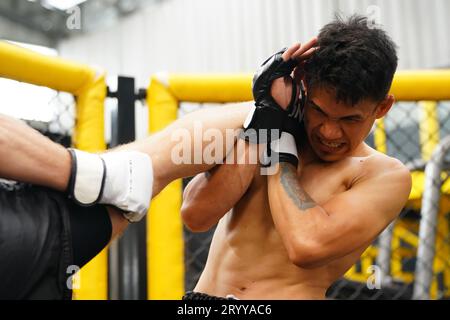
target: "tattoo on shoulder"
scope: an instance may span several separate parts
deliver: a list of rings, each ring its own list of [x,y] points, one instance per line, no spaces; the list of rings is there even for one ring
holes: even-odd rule
[[[316,206],[316,203],[314,201],[303,188],[302,188],[297,179],[297,174],[294,168],[289,165],[284,163],[280,163],[281,173],[281,183],[284,189],[288,195],[292,200],[296,206],[302,210],[306,210],[312,208]]]

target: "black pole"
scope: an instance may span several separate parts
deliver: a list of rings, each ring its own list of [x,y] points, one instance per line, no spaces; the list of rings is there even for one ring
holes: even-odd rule
[[[112,241],[109,247],[108,262],[108,299],[115,300],[119,300],[119,281],[120,277],[119,270],[119,256],[118,239]],[[117,104],[115,108],[111,110],[111,119],[110,117],[111,125],[111,135],[109,147],[113,147],[118,145],[117,135],[118,125],[117,126],[118,117]],[[110,92],[108,87],[108,97],[113,98],[117,98],[115,93]]]
[[[119,277],[118,290],[118,299],[123,300],[145,300],[147,296],[146,243],[146,225],[145,218],[138,223],[131,223],[118,242],[118,261],[117,272]],[[119,76],[118,81],[118,88],[116,93],[108,96],[115,96],[118,102],[117,115],[117,130],[112,130],[117,133],[115,141],[118,145],[128,143],[135,140],[135,102],[136,98],[135,91],[135,82],[133,78]]]

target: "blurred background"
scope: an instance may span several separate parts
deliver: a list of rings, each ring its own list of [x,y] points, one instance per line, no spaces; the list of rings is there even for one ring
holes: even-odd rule
[[[104,127],[102,134],[107,147],[145,137],[151,129],[151,116],[148,108],[150,79],[152,75],[182,74],[250,74],[272,53],[297,41],[304,42],[316,35],[322,26],[339,14],[346,16],[356,13],[366,15],[374,25],[385,29],[398,46],[399,70],[445,70],[450,67],[449,0],[157,0],[1,0],[0,5],[0,39],[52,58],[60,57],[87,66],[99,73],[105,72],[106,98],[103,105]],[[450,134],[450,106],[444,94],[435,98],[432,104],[421,101],[401,101],[383,124],[386,140],[381,148],[374,132],[368,139],[368,143],[408,164],[412,170],[423,174],[417,181],[417,192],[402,214],[398,228],[393,225],[383,241],[387,244],[387,267],[383,269],[385,290],[371,290],[366,283],[371,275],[366,269],[380,260],[380,239],[366,254],[365,258],[351,270],[345,279],[330,289],[329,298],[376,298],[412,299],[416,280],[420,225],[422,218],[425,165],[442,138]],[[33,85],[0,77],[0,112],[22,119],[61,143],[70,145],[74,127],[77,123],[76,94],[59,89]],[[150,265],[148,225],[143,224],[124,237],[122,245],[114,244],[108,255],[107,284],[93,290],[94,294],[79,294],[80,298],[137,299],[172,297],[152,288]],[[429,295],[416,297],[446,298],[450,295],[449,234],[448,203],[441,204],[439,198],[433,200],[438,212],[432,228],[439,226],[432,249],[438,258],[427,256],[433,278],[426,289]],[[203,267],[212,233],[194,235],[184,229],[183,234],[183,290],[192,289]],[[179,98],[177,117],[198,108],[209,107],[225,101],[185,101]],[[120,111],[121,93],[128,92],[132,110]],[[447,182],[447,174],[437,184],[438,193],[445,198],[446,191],[439,188]],[[424,121],[433,124],[433,130],[420,126]],[[2,59],[0,64],[8,64],[9,60]]]
[[[316,34],[323,25],[332,19],[335,13],[351,14],[358,13],[367,15],[388,32],[399,46],[399,69],[440,68],[449,66],[450,47],[448,31],[450,26],[446,15],[450,10],[450,3],[445,0],[395,0],[244,0],[66,0],[2,0],[0,4],[0,38],[51,48],[59,55],[89,64],[100,65],[111,74],[127,74],[135,76],[139,85],[145,85],[149,74],[163,70],[174,72],[252,72],[261,60],[276,50],[297,41],[305,41]]]
[[[399,69],[445,68],[450,66],[450,22],[446,15],[450,10],[450,2],[446,0],[315,0],[87,0],[1,0],[0,5],[0,38],[38,46],[41,52],[57,55],[108,70],[108,76],[112,79],[119,74],[135,77],[137,86],[147,86],[149,74],[162,71],[175,72],[251,72],[269,55],[280,48],[298,41],[305,41],[317,34],[321,26],[330,21],[336,13],[348,14],[357,13],[365,14],[388,32],[399,47]]]

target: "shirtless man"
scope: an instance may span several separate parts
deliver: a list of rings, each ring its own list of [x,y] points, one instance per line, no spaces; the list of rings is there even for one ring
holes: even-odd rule
[[[272,82],[271,93],[275,100],[271,107],[283,112],[292,108],[292,95],[302,77],[303,65],[307,100],[295,98],[295,108],[303,101],[304,127],[300,132],[291,126],[299,148],[300,160],[296,169],[297,154],[291,143],[287,149],[279,148],[279,163],[271,163],[275,175],[261,176],[258,164],[224,164],[213,168],[213,164],[174,164],[170,156],[175,144],[170,137],[179,127],[193,132],[194,122],[201,123],[204,131],[213,128],[220,130],[224,137],[226,129],[239,130],[248,116],[250,108],[248,104],[222,107],[190,114],[149,138],[123,146],[100,157],[67,150],[8,117],[0,117],[0,176],[49,187],[60,192],[54,194],[42,189],[16,195],[0,190],[1,205],[0,228],[5,231],[0,234],[0,274],[4,276],[0,288],[0,298],[68,298],[70,293],[65,286],[65,267],[71,264],[83,265],[126,228],[130,221],[139,221],[148,208],[150,200],[170,181],[210,170],[209,175],[198,175],[186,189],[182,215],[187,226],[194,230],[206,230],[220,220],[211,248],[207,264],[195,291],[221,297],[231,294],[240,299],[277,298],[322,298],[329,285],[349,268],[370,243],[397,215],[406,201],[411,187],[409,172],[400,162],[372,150],[363,142],[376,118],[382,117],[392,105],[393,97],[387,94],[397,64],[393,45],[382,31],[367,28],[364,20],[355,18],[347,22],[336,22],[325,27],[317,38],[319,47],[314,55],[315,39],[302,46],[295,45],[283,53],[283,60],[293,58],[300,64],[295,73],[295,84],[288,80],[289,74]],[[235,148],[244,147],[242,158],[260,146],[250,139],[250,143],[239,139]],[[74,201],[91,207],[77,206],[67,200],[62,192],[68,192]],[[60,218],[62,222],[54,225],[50,222]],[[223,154],[227,154],[228,146],[223,145]],[[131,179],[128,173],[138,174]]]
[[[384,116],[393,105],[394,97],[388,93],[397,63],[395,46],[383,31],[369,28],[365,19],[353,16],[348,22],[336,21],[324,27],[318,37],[318,50],[304,64],[302,72],[307,96],[301,133],[297,138],[299,162],[280,159],[274,166],[276,173],[272,175],[261,175],[258,164],[225,164],[216,167],[208,174],[198,174],[185,189],[182,211],[183,222],[194,231],[205,231],[218,222],[205,268],[194,290],[186,295],[185,299],[224,297],[231,295],[239,299],[323,299],[327,289],[353,265],[364,251],[397,216],[408,199],[411,187],[411,179],[408,169],[399,161],[374,150],[364,142],[376,120]],[[291,101],[292,83],[288,77],[274,80],[271,91],[275,101],[261,99],[263,106],[287,108]],[[305,51],[294,45],[281,55],[285,62]],[[246,144],[245,149],[248,154],[257,146],[240,140],[238,144]],[[268,61],[263,69],[273,69]]]

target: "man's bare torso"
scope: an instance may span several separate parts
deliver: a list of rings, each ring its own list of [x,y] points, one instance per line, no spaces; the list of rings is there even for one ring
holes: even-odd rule
[[[219,222],[212,241],[207,264],[194,291],[220,296],[233,295],[240,299],[323,299],[329,286],[340,277],[354,264],[371,242],[365,244],[349,254],[321,267],[308,269],[303,269],[295,265],[290,261],[285,248],[274,225],[270,211],[267,193],[267,177],[258,173],[245,194],[230,212],[223,217]],[[359,179],[363,179],[366,172],[374,169],[376,163],[391,159],[363,144],[356,155],[336,162],[326,163],[312,162],[304,165],[299,175],[299,181],[308,194],[320,205],[335,195],[350,189]]]

